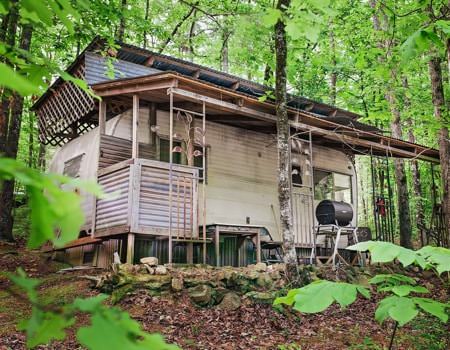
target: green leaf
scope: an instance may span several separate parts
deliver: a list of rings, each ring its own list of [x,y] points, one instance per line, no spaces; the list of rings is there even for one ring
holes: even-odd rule
[[[438,318],[443,322],[446,323],[448,320],[448,313],[446,310],[450,308],[450,305],[438,302],[431,299],[425,298],[419,298],[417,297],[413,299],[416,304],[424,311]]]
[[[262,23],[267,27],[273,27],[281,17],[282,14],[280,10],[273,8],[268,8],[262,17]]]
[[[52,339],[62,340],[66,337],[65,329],[74,324],[75,320],[73,317],[66,318],[65,316],[59,314],[48,312],[43,313],[37,309],[33,310],[33,315],[39,319],[33,319],[33,316],[30,320],[21,323],[19,330],[26,330],[27,334],[27,346],[31,348],[41,344],[48,344]]]
[[[408,295],[412,292],[419,293],[426,293],[430,292],[424,287],[420,286],[401,285],[392,287],[392,292],[397,295],[402,297]]]
[[[39,87],[31,83],[24,77],[19,74],[10,67],[4,63],[0,63],[0,85],[10,89],[19,93],[20,95],[25,96],[37,93],[39,92]]]
[[[99,294],[99,295],[92,297],[83,299],[79,298],[75,299],[73,303],[73,306],[81,311],[86,312],[92,312],[96,310],[100,307],[101,307],[103,302],[108,298],[108,296],[104,294]]]
[[[403,297],[397,297],[395,305],[390,308],[388,312],[390,317],[399,323],[399,326],[402,326],[410,321],[418,315],[418,311],[414,303],[411,299]]]
[[[333,289],[332,294],[333,298],[339,303],[341,307],[345,307],[351,304],[356,300],[357,294],[357,289],[355,285],[353,285],[345,283],[338,283],[334,285],[333,284]]]
[[[389,315],[389,310],[396,305],[397,299],[400,297],[396,296],[391,296],[381,300],[375,312],[375,318],[378,322],[383,323]]]

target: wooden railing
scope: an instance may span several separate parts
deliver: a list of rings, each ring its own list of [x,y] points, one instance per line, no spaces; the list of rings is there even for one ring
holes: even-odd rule
[[[98,181],[106,193],[111,194],[109,198],[97,199],[95,215],[95,236],[104,236],[130,232],[141,234],[159,235],[168,236],[170,224],[173,238],[198,238],[198,169],[176,165],[172,165],[171,171],[168,163],[142,159],[133,160],[127,160],[99,170]],[[172,193],[170,196],[170,183],[172,183]]]

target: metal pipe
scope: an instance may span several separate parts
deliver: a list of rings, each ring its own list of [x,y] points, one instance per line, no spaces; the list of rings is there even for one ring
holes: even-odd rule
[[[202,112],[203,112],[202,121],[202,164],[203,172],[202,176],[203,178],[202,187],[203,215],[202,231],[203,237],[203,263],[206,264],[206,259],[207,255],[206,248],[206,165],[206,138],[205,134],[206,130],[206,108],[205,101],[203,101]]]

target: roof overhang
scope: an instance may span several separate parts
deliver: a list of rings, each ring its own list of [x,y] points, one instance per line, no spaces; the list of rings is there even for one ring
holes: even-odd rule
[[[219,86],[174,72],[165,72],[141,77],[122,79],[91,85],[97,95],[107,98],[130,96],[138,94],[141,99],[163,104],[167,102],[169,93],[174,94],[176,103],[189,102],[195,104],[204,102],[208,108],[206,118],[216,122],[214,115],[221,115],[221,123],[243,125],[264,126],[273,131],[276,124],[275,106],[273,102],[267,101],[261,101],[255,97],[232,89]],[[412,143],[376,133],[343,125],[321,117],[305,110],[288,107],[288,111],[291,127],[295,130],[310,131],[315,139],[321,139],[329,146],[339,146],[355,154],[360,154],[419,159],[439,164],[439,150]]]

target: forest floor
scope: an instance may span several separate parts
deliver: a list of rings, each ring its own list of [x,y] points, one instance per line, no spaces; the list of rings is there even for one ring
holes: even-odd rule
[[[389,343],[393,323],[387,323],[380,325],[372,318],[380,295],[375,295],[369,300],[360,298],[352,305],[344,310],[335,305],[321,314],[311,315],[299,315],[291,312],[281,313],[269,305],[246,302],[236,311],[228,311],[220,310],[215,307],[201,308],[192,304],[188,296],[184,293],[153,297],[143,290],[136,290],[121,300],[118,306],[127,311],[149,332],[161,332],[169,342],[175,342],[184,349],[276,349],[283,350],[330,349],[386,349]],[[52,261],[37,252],[31,252],[19,246],[0,245],[0,272],[13,272],[19,267],[23,268],[29,276],[41,279],[39,291],[43,300],[61,305],[78,297],[97,295],[98,292],[90,288],[90,282],[81,278],[87,271],[80,271],[61,274],[56,272],[66,266]],[[11,295],[8,290],[11,286],[7,278],[0,275],[0,349],[26,349],[24,334],[16,329],[16,324],[30,314],[30,305],[23,299]],[[399,330],[395,340],[395,349],[449,349],[449,329],[436,319],[420,316],[414,321]],[[431,290],[435,297],[448,300],[448,292],[440,280],[429,274],[421,275],[416,274],[422,284]],[[82,348],[75,341],[75,329],[70,329],[64,342],[54,342],[38,349],[77,349]],[[85,317],[78,318],[77,325],[89,323]],[[89,270],[89,276],[101,272],[100,270]]]

